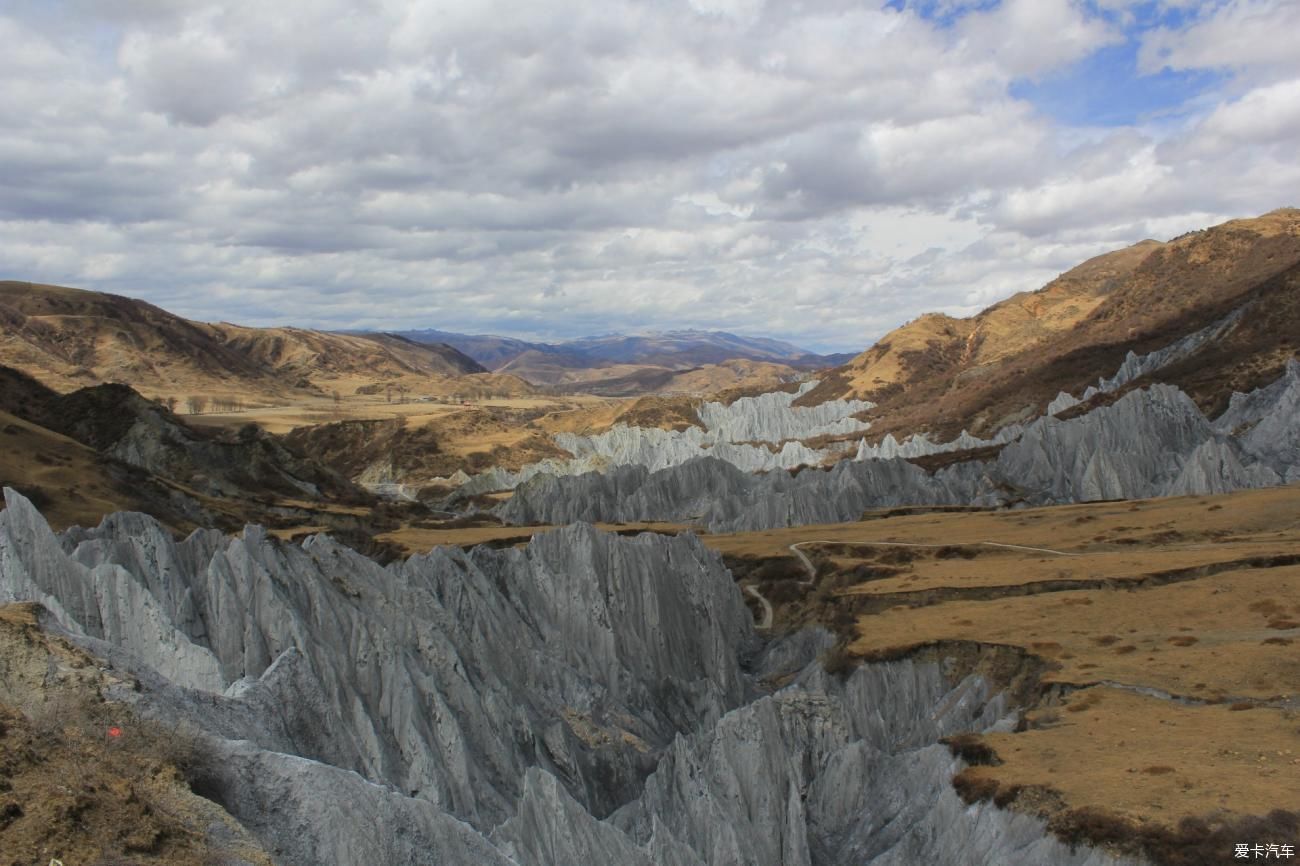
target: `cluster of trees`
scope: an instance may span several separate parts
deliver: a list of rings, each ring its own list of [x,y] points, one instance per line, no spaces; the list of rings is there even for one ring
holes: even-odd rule
[[[216,397],[210,398],[204,395],[190,395],[184,399],[184,408],[188,414],[202,414],[208,411],[220,413],[243,412],[247,407],[243,400],[236,397]],[[169,411],[176,412],[180,401],[175,396],[160,398],[158,402],[165,406]]]
[[[475,387],[452,395],[450,399],[455,402],[459,402],[465,400],[474,400],[479,401],[483,400],[506,399],[510,394],[497,392],[487,388]]]
[[[211,411],[218,413],[241,412],[245,410],[246,406],[242,399],[231,397],[215,397],[210,400]]]
[[[445,397],[437,396],[423,399],[439,402],[449,401],[455,403],[467,401],[476,401],[500,399],[508,399],[509,393],[495,391],[485,387],[474,387]],[[385,386],[386,402],[406,403],[411,401],[410,387],[400,383],[387,383]]]

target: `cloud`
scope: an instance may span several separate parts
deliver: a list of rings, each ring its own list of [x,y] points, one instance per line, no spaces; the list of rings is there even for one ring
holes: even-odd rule
[[[1004,72],[1015,77],[1034,77],[1074,62],[1119,39],[1119,35],[1101,18],[1090,15],[1079,0],[1003,0],[1000,5],[984,13],[967,16],[960,24],[966,50],[974,58],[988,57]]]
[[[1158,28],[1144,37],[1140,59],[1140,70],[1150,73],[1165,68],[1177,70],[1217,68],[1267,70],[1286,76],[1294,75],[1297,65],[1294,34],[1300,31],[1300,7],[1290,0],[1229,0],[1206,5],[1210,11],[1195,18],[1189,26]]]
[[[1279,206],[1278,190],[1299,188],[1287,145],[1300,129],[1300,65],[1279,36],[1294,31],[1295,4],[1233,1],[1182,9],[1112,0],[966,0],[869,6],[848,0],[705,0],[518,3],[441,0],[230,0],[15,0],[0,17],[7,85],[0,92],[0,269],[10,276],[135,294],[192,317],[335,327],[415,325],[570,337],[584,332],[689,326],[778,335],[828,350],[858,348],[928,308],[963,314],[1010,292],[1034,288],[1071,264],[1115,246]],[[1221,88],[1176,106],[1176,121],[1109,128],[1066,127],[1014,92],[1017,81],[1070,74],[1075,63],[1123,40],[1137,40],[1143,70],[1228,69]]]

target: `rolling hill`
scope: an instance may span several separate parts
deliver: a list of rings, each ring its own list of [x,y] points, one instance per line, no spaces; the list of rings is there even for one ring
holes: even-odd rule
[[[873,436],[924,431],[949,439],[963,428],[982,435],[1037,414],[1062,390],[1076,394],[1122,367],[1128,355],[1154,352],[1220,322],[1224,327],[1214,337],[1163,367],[1159,379],[1183,387],[1206,412],[1222,410],[1233,390],[1248,390],[1277,378],[1300,346],[1300,210],[1288,208],[1190,233],[1165,243],[1150,240],[1089,260],[1036,291],[1019,293],[967,319],[929,313],[891,332],[865,352],[823,376],[820,386],[799,401],[806,406],[849,396],[879,403],[871,415]]]
[[[52,388],[64,392],[99,383],[129,384],[148,397],[201,393],[212,396],[274,397],[298,391],[325,392],[337,389],[352,393],[357,387],[407,378],[451,378],[488,371],[481,365],[449,346],[416,342],[390,334],[339,334],[295,328],[254,328],[189,321],[143,301],[120,296],[57,286],[10,281],[0,282],[0,363],[25,371]]]

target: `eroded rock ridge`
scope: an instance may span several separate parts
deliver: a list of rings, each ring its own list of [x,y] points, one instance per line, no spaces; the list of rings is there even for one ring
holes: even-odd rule
[[[964,460],[931,472],[909,461],[908,443],[861,454],[865,459],[841,461],[829,469],[749,475],[707,456],[653,473],[637,466],[567,478],[537,477],[520,489],[495,512],[510,523],[661,520],[696,521],[713,532],[732,532],[857,519],[865,509],[903,505],[1036,505],[1187,494],[1208,494],[1275,485],[1300,476],[1300,362],[1291,361],[1283,378],[1250,394],[1235,397],[1228,412],[1212,423],[1184,393],[1170,385],[1156,385],[1127,393],[1112,404],[1069,419],[1046,416],[1017,431],[1010,441],[971,440],[969,446],[1002,445],[994,458]]]
[[[32,600],[45,606],[47,628],[63,632],[140,683],[111,695],[152,716],[199,730],[215,754],[203,786],[283,864],[342,866],[363,862],[537,866],[556,864],[835,864],[968,863],[972,851],[987,862],[1100,866],[1114,862],[1096,852],[1067,850],[1030,819],[960,802],[949,783],[956,761],[934,740],[949,732],[1010,724],[1004,701],[976,676],[954,686],[935,665],[900,663],[861,668],[844,682],[826,675],[815,658],[825,638],[804,634],[763,650],[730,573],[691,535],[618,537],[580,525],[538,536],[524,550],[438,550],[383,568],[320,535],[300,545],[278,541],[254,526],[235,538],[201,531],[178,543],[149,517],[117,514],[95,529],[53,533],[28,501],[8,490],[0,524],[0,601]],[[775,674],[794,681],[774,694],[756,683]]]

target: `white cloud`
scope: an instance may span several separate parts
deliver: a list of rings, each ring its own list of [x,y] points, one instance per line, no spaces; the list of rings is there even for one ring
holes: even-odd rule
[[[1291,0],[1229,0],[1209,5],[1209,12],[1182,29],[1163,28],[1146,35],[1139,56],[1139,68],[1145,72],[1156,72],[1165,68],[1177,70],[1221,68],[1253,68],[1256,72],[1270,68],[1285,75],[1294,74],[1297,67],[1296,34],[1300,32],[1300,5]]]
[[[967,41],[966,49],[974,58],[989,57],[1007,74],[1017,77],[1035,77],[1083,58],[1104,45],[1117,41],[1120,37],[1101,18],[1090,16],[1080,0],[1004,0],[1001,4],[990,11],[967,16],[960,23],[961,32]]]
[[[1232,156],[1240,153],[1243,146],[1257,148],[1282,144],[1287,157],[1294,157],[1296,141],[1300,141],[1300,79],[1292,79],[1253,89],[1234,101],[1221,104],[1195,128],[1186,145],[1186,153],[1200,157]]]
[[[952,21],[844,0],[707,0],[520,3],[417,0],[62,1],[17,0],[0,19],[0,37],[9,48],[0,100],[0,268],[6,275],[137,294],[192,317],[344,327],[410,325],[573,334],[644,327],[701,326],[782,335],[825,348],[856,348],[928,308],[967,313],[1005,293],[1035,287],[1082,258],[1123,244],[1281,205],[1279,190],[1300,188],[1288,145],[1300,130],[1300,66],[1280,45],[1295,4],[1227,1],[1194,16],[1183,30],[1149,33],[1142,52],[1146,68],[1233,68],[1237,75],[1178,128],[1065,129],[1009,94],[1011,82],[1061,69],[1118,38],[1113,25],[1068,0],[955,1],[927,7]]]

